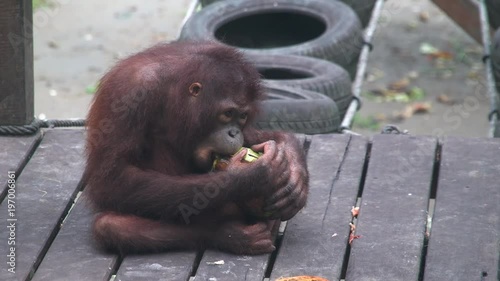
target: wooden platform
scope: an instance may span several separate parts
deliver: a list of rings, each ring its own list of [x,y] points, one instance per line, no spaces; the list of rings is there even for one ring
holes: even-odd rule
[[[315,275],[332,280],[427,280],[478,280],[495,280],[499,279],[500,227],[500,139],[435,138],[394,135],[378,135],[371,140],[343,135],[322,135],[305,137],[311,176],[309,201],[307,207],[287,223],[285,231],[277,237],[278,250],[273,255],[237,256],[211,250],[199,253],[193,251],[121,257],[102,253],[93,246],[88,230],[93,215],[82,199],[85,191],[79,182],[84,165],[84,131],[77,129],[55,129],[30,137],[0,137],[0,180],[1,184],[0,227],[0,280],[117,280],[266,280],[275,280],[282,276]],[[361,236],[349,245],[350,222],[357,224],[356,234]],[[358,219],[352,219],[350,208],[356,204],[361,208]],[[9,176],[15,177],[15,186],[7,187]],[[15,264],[15,274],[9,271]]]

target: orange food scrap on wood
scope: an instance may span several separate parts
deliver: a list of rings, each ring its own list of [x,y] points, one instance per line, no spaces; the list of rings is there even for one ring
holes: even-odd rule
[[[349,244],[353,244],[351,243],[356,239],[360,238],[362,236],[360,235],[356,235],[353,233],[351,233],[349,237]]]
[[[359,214],[359,207],[355,207],[353,206],[351,210],[351,213],[353,217],[357,217]]]
[[[321,277],[313,276],[297,276],[293,277],[282,277],[275,280],[277,281],[328,281],[330,280]]]

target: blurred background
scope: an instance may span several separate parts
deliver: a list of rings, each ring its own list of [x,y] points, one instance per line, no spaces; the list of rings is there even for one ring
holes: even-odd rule
[[[385,3],[373,41],[374,49],[369,58],[367,73],[363,86],[363,106],[354,119],[353,130],[364,135],[378,134],[382,126],[391,123],[418,135],[440,135],[482,137],[487,136],[489,104],[485,86],[483,65],[481,61],[482,47],[474,41],[443,13],[428,0],[398,0]],[[34,35],[35,111],[37,117],[43,119],[85,117],[99,79],[116,61],[156,43],[175,40],[191,0],[105,0],[34,0]],[[411,91],[411,95],[402,93],[402,89]]]

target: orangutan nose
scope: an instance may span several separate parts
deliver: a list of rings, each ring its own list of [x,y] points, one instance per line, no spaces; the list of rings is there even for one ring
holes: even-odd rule
[[[230,129],[228,132],[229,136],[233,138],[237,136],[240,132],[240,130],[236,129]]]

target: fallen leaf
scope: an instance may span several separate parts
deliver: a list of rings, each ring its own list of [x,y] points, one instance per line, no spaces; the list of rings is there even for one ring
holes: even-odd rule
[[[400,122],[404,120],[408,119],[412,117],[414,112],[413,113],[413,109],[411,105],[408,105],[401,111],[394,114],[394,117],[395,121],[400,121]]]
[[[96,85],[90,85],[86,87],[85,92],[88,94],[92,94],[96,93],[97,89],[98,86]]]
[[[394,114],[394,117],[396,121],[402,121],[410,118],[415,114],[428,113],[432,107],[431,103],[426,102],[424,103],[414,103],[405,107],[403,110]]]
[[[405,93],[395,93],[392,98],[391,100],[398,102],[406,103],[410,101],[410,97]]]
[[[429,18],[429,13],[425,11],[421,12],[419,14],[419,19],[420,21],[426,23],[424,22],[428,22]]]
[[[408,78],[404,78],[400,80],[389,84],[388,87],[389,90],[392,90],[398,92],[406,92],[407,89],[410,83],[410,81]]]
[[[282,277],[275,280],[277,281],[328,281],[330,280],[321,277],[315,276],[297,276],[293,277]]]
[[[420,113],[429,113],[432,107],[431,103],[426,102],[424,103],[415,103],[412,105],[413,109],[413,113],[419,114]]]
[[[423,89],[418,87],[413,87],[408,93],[409,97],[412,101],[416,101],[421,100],[425,97],[425,93]]]
[[[445,51],[439,51],[432,53],[428,54],[428,56],[434,59],[452,60],[453,58],[453,54],[449,52]]]
[[[439,52],[439,49],[438,49],[430,44],[425,42],[421,44],[419,50],[421,54],[428,55],[433,54]]]
[[[440,94],[442,95],[437,96],[436,100],[441,103],[444,104],[449,105],[453,105],[457,102],[455,100],[451,99],[448,95],[444,94]]]

